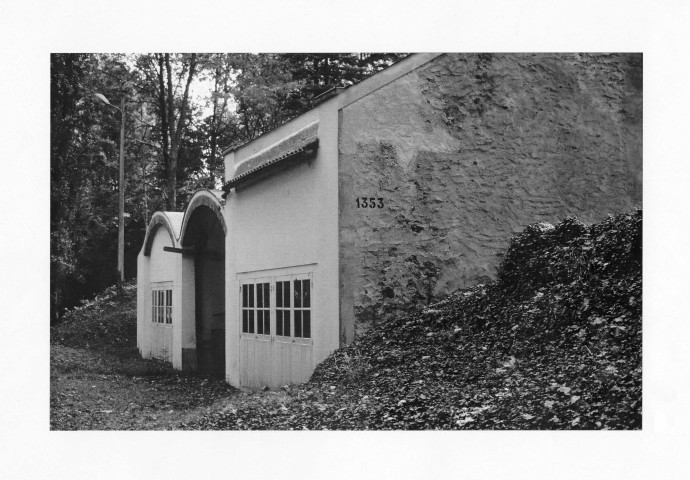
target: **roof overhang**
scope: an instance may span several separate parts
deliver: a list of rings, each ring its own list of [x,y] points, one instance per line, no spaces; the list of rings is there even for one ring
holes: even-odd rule
[[[234,177],[227,181],[223,187],[223,199],[227,196],[231,189],[241,186],[245,186],[274,173],[297,163],[315,158],[318,147],[318,121],[310,124],[291,135],[251,156],[238,162],[235,168]]]

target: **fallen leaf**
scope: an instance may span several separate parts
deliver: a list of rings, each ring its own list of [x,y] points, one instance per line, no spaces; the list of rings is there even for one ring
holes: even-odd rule
[[[456,423],[459,426],[463,426],[468,423],[474,422],[475,420],[473,417],[469,416],[461,420],[457,420]]]

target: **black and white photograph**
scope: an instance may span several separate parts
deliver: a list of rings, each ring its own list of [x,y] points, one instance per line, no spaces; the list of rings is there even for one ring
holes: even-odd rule
[[[54,315],[51,331],[51,429],[268,429],[405,430],[488,429],[640,429],[642,425],[642,53],[513,53],[183,54],[51,54],[51,293]]]
[[[420,3],[407,1],[296,2],[96,2],[57,0],[46,5],[7,3],[0,18],[3,153],[2,318],[0,437],[3,478],[280,478],[518,478],[609,479],[686,478],[690,469],[685,453],[690,419],[690,356],[687,315],[690,165],[684,144],[690,126],[686,27],[690,6],[676,0],[653,3],[510,1]]]

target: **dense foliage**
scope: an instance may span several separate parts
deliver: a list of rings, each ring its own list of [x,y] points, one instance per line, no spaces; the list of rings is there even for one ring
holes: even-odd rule
[[[183,54],[154,53],[133,55],[111,54],[52,54],[51,60],[51,322],[56,321],[64,309],[114,283],[116,278],[120,112],[121,98],[125,98],[125,276],[130,279],[135,275],[136,257],[152,213],[158,210],[181,210],[195,189],[219,187],[222,176],[222,149],[248,141],[312,107],[316,96],[333,86],[348,86],[403,57],[399,54]],[[107,105],[95,97],[96,92],[102,95],[113,105]]]
[[[318,366],[309,383],[237,402],[233,408],[207,416],[190,428],[229,429],[640,429],[642,420],[641,267],[642,210],[638,210],[588,227],[569,217],[557,226],[534,224],[512,239],[496,282],[461,291],[436,304],[378,325],[364,338],[338,350]]]
[[[118,295],[115,286],[111,286],[91,299],[83,301],[81,305],[67,311],[64,316],[63,321],[58,325],[51,327],[51,343],[58,344],[73,348],[90,348],[106,351],[116,352],[124,350],[136,350],[136,284],[124,284],[122,295]]]

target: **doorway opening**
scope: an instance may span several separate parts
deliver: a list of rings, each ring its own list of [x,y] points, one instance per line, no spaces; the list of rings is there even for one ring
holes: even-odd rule
[[[205,205],[199,205],[192,212],[185,230],[182,246],[193,254],[194,276],[194,313],[195,321],[194,330],[196,342],[196,370],[202,374],[207,374],[215,378],[225,378],[225,234],[216,212]]]

